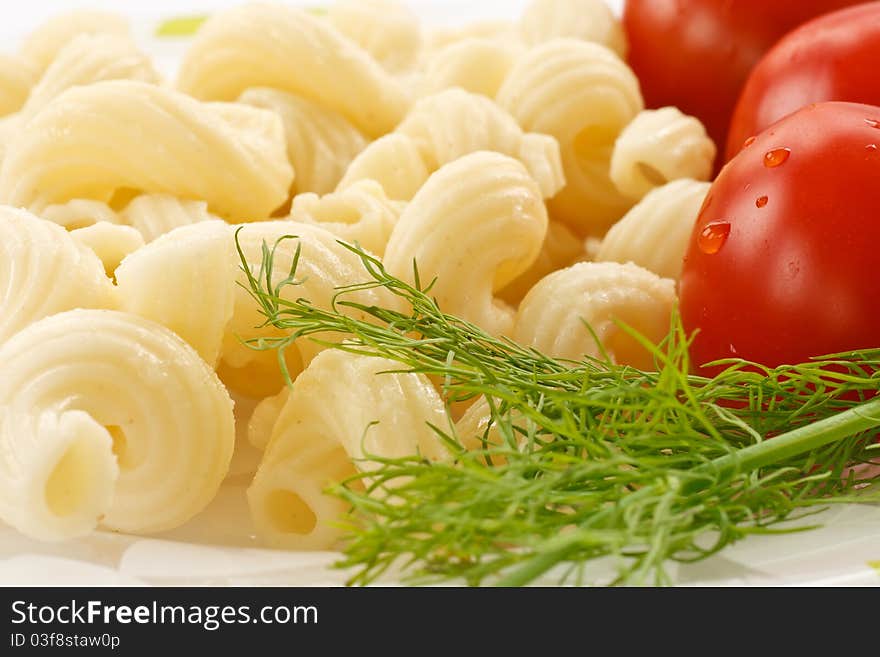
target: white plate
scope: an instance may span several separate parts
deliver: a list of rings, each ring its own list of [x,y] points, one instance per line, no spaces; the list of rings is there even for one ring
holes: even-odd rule
[[[182,528],[156,538],[149,539],[98,532],[86,539],[60,544],[44,544],[27,539],[11,529],[0,525],[0,585],[253,585],[332,586],[344,584],[347,574],[331,567],[339,556],[331,553],[292,553],[261,549],[253,535],[244,497],[246,478],[232,476],[209,508]],[[880,507],[839,507],[810,522],[823,522],[824,528],[812,532],[772,537],[755,537],[725,550],[721,555],[695,565],[670,567],[675,582],[683,586],[804,585],[880,586]],[[35,0],[17,4],[14,10],[4,3],[1,35],[9,48],[40,21],[60,11],[74,7],[102,8],[122,11],[132,17],[138,38],[166,74],[171,72],[187,40],[157,40],[151,35],[161,17],[204,12],[240,3],[236,0],[167,0],[144,2],[120,2],[116,0]],[[434,23],[454,24],[476,19],[514,17],[528,1],[409,0],[426,19]],[[236,462],[244,469],[257,455],[247,448],[236,455]],[[320,5],[321,0],[293,4]],[[594,575],[602,579],[602,563]],[[610,0],[618,9],[623,2]]]

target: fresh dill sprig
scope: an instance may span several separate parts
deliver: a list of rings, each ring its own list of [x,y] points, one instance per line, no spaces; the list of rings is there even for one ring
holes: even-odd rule
[[[478,449],[466,449],[454,425],[433,428],[450,448],[450,460],[438,463],[419,458],[389,459],[368,455],[379,467],[332,490],[351,505],[343,567],[354,569],[352,584],[368,584],[393,567],[417,584],[462,578],[470,584],[526,585],[553,570],[561,581],[584,583],[591,561],[610,557],[617,571],[613,584],[670,584],[665,564],[703,560],[749,534],[800,531],[806,526],[778,528],[780,522],[804,518],[831,504],[877,501],[877,474],[864,466],[880,461],[875,432],[880,423],[880,349],[841,354],[798,365],[770,369],[742,361],[727,361],[725,372],[712,379],[690,374],[689,339],[676,315],[666,341],[656,347],[630,330],[654,354],[657,370],[646,372],[600,360],[566,363],[488,333],[441,310],[430,295],[430,286],[410,285],[388,274],[380,261],[354,246],[343,245],[362,258],[366,282],[340,289],[330,309],[319,308],[295,295],[297,256],[287,277],[277,282],[273,276],[275,247],[264,246],[260,271],[252,271],[239,248],[248,289],[271,325],[286,332],[286,337],[253,341],[254,348],[283,350],[297,340],[312,337],[334,348],[397,361],[402,370],[423,373],[440,381],[449,403],[485,397],[491,420]],[[406,310],[366,306],[349,300],[351,291],[382,287],[399,299]]]

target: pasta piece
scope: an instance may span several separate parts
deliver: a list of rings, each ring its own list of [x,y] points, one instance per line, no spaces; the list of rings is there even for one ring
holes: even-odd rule
[[[656,368],[651,354],[615,322],[622,322],[656,344],[668,335],[673,306],[676,299],[675,284],[633,264],[603,263],[579,263],[567,269],[551,274],[536,285],[523,301],[516,320],[515,340],[552,357],[577,361],[587,358],[601,358],[605,353],[616,363],[647,369]]]
[[[139,231],[131,227],[107,222],[100,222],[90,226],[74,230],[71,235],[76,241],[92,250],[102,262],[107,276],[111,277],[122,261],[128,256],[144,246],[144,240]]]
[[[120,214],[120,219],[125,223],[137,229],[148,243],[177,228],[194,224],[219,219],[208,211],[207,203],[200,201],[188,201],[166,194],[150,194],[138,196],[131,201]]]
[[[596,256],[597,261],[632,262],[665,278],[680,280],[684,258],[697,217],[711,187],[711,183],[688,180],[678,180],[652,191],[608,232]]]
[[[295,177],[292,194],[311,192],[319,194],[326,194],[334,190],[352,161],[367,145],[367,139],[342,116],[311,102],[287,93],[270,89],[248,89],[239,99],[240,103],[274,111],[282,120],[286,136],[288,158],[293,166]]]
[[[551,220],[548,225],[548,231],[540,253],[538,257],[529,269],[500,291],[498,297],[515,307],[519,305],[522,300],[535,284],[549,274],[569,266],[585,256],[583,242],[569,229],[563,224]]]
[[[65,203],[49,205],[40,212],[41,217],[66,228],[71,231],[100,223],[119,224],[120,219],[116,212],[105,203],[87,199],[74,199]]]
[[[115,272],[120,299],[120,309],[156,322],[171,329],[193,347],[208,365],[216,366],[227,325],[232,318],[236,275],[236,254],[232,228],[222,221],[210,221],[182,227],[158,238],[149,245],[128,257]]]
[[[63,49],[79,35],[113,35],[119,37],[131,37],[128,23],[123,17],[109,12],[77,10],[59,14],[44,23],[26,38],[20,50],[21,56],[30,62],[38,76],[42,75]]]
[[[368,52],[387,70],[394,73],[407,71],[415,67],[422,48],[421,26],[417,15],[406,5],[396,0],[340,0],[329,7],[327,18],[334,27]]]
[[[390,201],[381,186],[374,181],[364,180],[356,183],[343,191],[321,197],[314,194],[304,194],[294,198],[290,219],[301,223],[314,223],[329,231],[346,242],[359,245],[363,248],[379,256],[383,255],[393,229],[399,218],[402,211],[401,204]]]
[[[379,181],[389,198],[399,200],[410,200],[430,176],[430,172],[415,142],[406,135],[392,133],[373,142],[352,161],[337,188],[338,191],[344,190],[363,180]]]
[[[428,59],[422,83],[422,95],[435,94],[447,89],[458,87],[470,92],[487,96],[494,99],[517,58],[521,54],[522,48],[512,42],[472,38],[456,42],[438,51]]]
[[[626,56],[627,48],[626,38],[622,25],[606,2],[602,0],[531,0],[520,21],[520,34],[527,45],[534,46],[556,38],[572,38],[597,43],[607,47],[622,57]]]
[[[611,180],[621,192],[634,199],[641,199],[651,191],[671,181],[686,178],[705,181],[710,179],[717,150],[715,145],[698,119],[685,115],[672,106],[656,110],[645,111],[638,115],[617,139],[611,162]]]
[[[211,370],[188,345],[167,329],[129,314],[106,310],[74,310],[49,317],[23,330],[0,347],[3,375],[0,379],[0,517],[26,535],[43,540],[61,540],[86,534],[99,523],[112,530],[138,533],[159,532],[183,524],[211,501],[228,469],[234,439],[232,400]]]
[[[102,262],[92,250],[80,244],[64,229],[20,209],[0,207],[0,344],[25,327],[49,315],[76,308],[112,308],[115,302],[112,283],[106,276]]]
[[[456,43],[473,38],[496,40],[510,43],[516,40],[518,36],[517,26],[514,22],[505,20],[481,20],[459,27],[443,27],[434,29],[427,37],[427,50],[435,51]]]
[[[526,130],[555,136],[560,143],[566,187],[548,203],[551,216],[584,235],[602,235],[630,207],[631,202],[613,187],[609,174],[611,154],[617,136],[643,108],[638,80],[632,72],[613,52],[598,44],[570,39],[556,39],[534,48],[516,64],[499,92],[498,101]]]
[[[378,465],[366,459],[370,456],[397,458],[419,455],[437,461],[444,457],[444,449],[430,424],[442,427],[446,421],[444,405],[428,380],[419,374],[386,373],[400,369],[399,363],[332,350],[321,354],[299,378],[277,422],[254,482],[248,490],[248,499],[257,532],[273,547],[308,550],[332,548],[341,536],[341,529],[336,525],[348,509],[346,502],[323,493],[327,486],[344,480],[360,470],[368,473]]]
[[[203,104],[179,93],[148,84],[131,81],[108,81],[70,89],[60,95],[29,121],[8,148],[0,174],[0,202],[27,207],[39,213],[45,207],[78,198],[110,202],[122,192],[169,193],[180,197],[206,200],[211,209],[225,218],[250,220],[269,216],[286,198],[293,174],[285,152],[281,122],[273,113],[251,107]]]
[[[340,244],[337,237],[330,232],[314,225],[288,221],[277,221],[243,225],[238,233],[240,247],[255,276],[261,269],[264,244],[271,248],[277,244],[272,277],[276,284],[288,277],[293,260],[299,249],[299,258],[296,273],[297,284],[282,289],[283,297],[289,300],[304,298],[317,308],[329,308],[338,294],[338,288],[371,280],[360,258]],[[224,362],[220,369],[221,378],[235,391],[253,398],[262,398],[278,393],[285,384],[275,351],[257,351],[242,343],[250,339],[279,337],[284,334],[265,324],[265,318],[249,292],[244,273],[240,271],[235,292],[234,314],[224,337],[222,358]],[[295,378],[324,347],[311,339],[302,338],[285,350],[286,364],[290,375]],[[368,306],[395,307],[395,297],[383,289],[367,289],[345,295],[345,299]],[[364,320],[364,313],[340,306],[340,310]],[[337,334],[325,339],[342,339]],[[278,243],[283,237],[295,236]]]
[[[285,387],[277,394],[263,399],[257,406],[249,419],[247,433],[249,444],[260,450],[265,450],[271,438],[272,432],[289,398],[291,387]]]
[[[432,176],[405,210],[393,232],[385,254],[385,266],[389,273],[414,284],[413,261],[417,264],[422,285],[436,280],[431,292],[444,312],[456,315],[481,326],[492,334],[509,334],[513,328],[514,311],[494,297],[496,293],[528,269],[539,255],[547,230],[548,220],[540,189],[519,161],[497,153],[479,152],[464,157],[442,168]]]
[[[520,159],[541,188],[543,197],[552,197],[564,184],[558,145],[551,136],[523,133],[517,122],[488,98],[459,89],[452,89],[420,100],[395,132],[413,141],[428,171],[432,172],[465,155],[480,151],[494,151]],[[370,150],[380,146],[370,146],[353,163],[352,167],[360,167],[364,159],[375,159]],[[352,182],[353,176],[345,175],[345,181]],[[386,181],[375,177],[384,187]],[[374,175],[382,172],[373,170]],[[388,150],[384,144],[380,148]]]
[[[26,60],[14,55],[0,54],[0,116],[6,116],[17,112],[24,104],[27,99],[31,89],[37,79],[36,74]]]
[[[274,4],[253,3],[216,14],[202,27],[181,64],[178,85],[181,90],[203,100],[234,100],[250,87],[269,87],[296,94],[341,114],[371,138],[391,131],[406,112],[409,101],[399,84],[372,57],[326,22],[301,10]]]

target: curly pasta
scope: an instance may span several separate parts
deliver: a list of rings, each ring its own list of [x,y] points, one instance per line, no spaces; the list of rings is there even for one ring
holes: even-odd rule
[[[446,27],[436,28],[429,33],[426,40],[426,48],[430,51],[435,51],[461,41],[474,38],[511,42],[516,40],[518,36],[517,26],[514,22],[505,20],[483,20],[471,23],[462,27]]]
[[[533,49],[517,62],[498,94],[498,102],[527,130],[557,137],[561,149],[566,185],[549,203],[551,216],[585,235],[602,235],[630,206],[631,202],[614,188],[610,180],[609,172],[612,149],[617,136],[644,107],[638,81],[632,72],[613,52],[598,44],[570,39],[555,39]]]
[[[127,190],[171,194],[186,198],[205,200],[212,209],[225,218],[250,220],[268,216],[285,201],[293,174],[285,152],[283,130],[279,119],[273,113],[251,107],[201,103],[177,92],[135,81],[108,81],[70,89],[53,100],[29,122],[8,148],[0,174],[0,201],[12,205],[28,207],[38,212],[48,206],[78,198],[111,202],[115,193]]]
[[[342,0],[330,5],[326,17],[334,27],[369,53],[390,72],[405,72],[415,67],[422,48],[421,26],[417,15],[404,4],[395,0]]]
[[[202,100],[234,100],[250,87],[268,87],[290,92],[340,113],[370,137],[377,137],[392,130],[407,111],[409,100],[399,83],[368,54],[326,22],[297,9],[280,5],[254,3],[215,14],[201,29],[181,65],[178,83],[181,90]]]
[[[680,278],[685,255],[697,217],[711,187],[711,183],[689,180],[679,180],[658,188],[651,192],[608,232],[596,256],[597,261],[632,262],[665,278],[676,280]]]
[[[421,88],[422,95],[435,94],[447,89],[458,87],[470,92],[485,95],[493,100],[523,49],[515,42],[470,38],[452,44],[439,50],[429,57],[425,67]]]
[[[50,315],[75,308],[112,308],[115,302],[112,283],[106,276],[103,264],[92,250],[81,244],[64,229],[52,223],[41,219],[23,210],[0,206],[0,343],[34,322]]]
[[[425,284],[437,279],[431,290],[442,310],[474,322],[493,334],[510,334],[515,313],[494,295],[529,268],[539,255],[547,230],[548,220],[540,189],[520,162],[498,153],[478,152],[459,159],[434,174],[406,208],[393,232],[385,253],[385,265],[390,274],[414,283],[413,261],[417,264],[421,282]]]
[[[211,370],[188,345],[167,329],[131,315],[107,310],[74,310],[49,317],[23,330],[0,347],[0,360],[5,368],[0,387],[0,517],[29,536],[49,540],[70,538],[89,532],[99,523],[112,530],[141,533],[162,531],[180,525],[202,509],[215,494],[228,468],[234,441],[232,401]]]
[[[107,222],[100,222],[89,226],[73,230],[70,234],[76,241],[92,250],[102,262],[107,276],[112,278],[117,268],[126,257],[144,246],[145,242],[140,232],[131,227]]]
[[[194,224],[219,219],[208,211],[207,203],[200,201],[188,201],[166,194],[151,194],[137,196],[120,212],[119,217],[122,222],[136,228],[141,234],[146,242],[151,242],[177,228]]]
[[[622,57],[626,55],[627,45],[623,27],[606,2],[602,0],[532,0],[524,12],[520,22],[520,33],[525,43],[532,46],[557,38],[571,38],[598,43],[607,47]]]
[[[295,174],[292,194],[310,192],[320,194],[326,194],[334,190],[352,161],[367,145],[367,140],[357,129],[342,116],[321,106],[288,93],[274,90],[257,88],[246,90],[239,99],[240,103],[274,111],[282,120],[286,136],[288,158],[293,166]]]
[[[400,458],[417,454],[436,461],[444,457],[444,449],[430,424],[442,427],[447,422],[444,404],[426,377],[416,374],[386,373],[398,369],[400,365],[388,360],[354,355],[336,351],[327,351],[318,356],[298,379],[276,423],[262,462],[247,494],[256,529],[270,545],[294,549],[327,549],[333,547],[342,532],[335,524],[347,510],[346,502],[323,493],[328,485],[341,482],[360,470],[367,473],[376,466],[365,458],[372,455],[388,458]]]
[[[206,363],[213,366],[217,365],[227,325],[232,318],[237,267],[232,228],[222,221],[209,221],[182,227],[158,238],[126,259],[115,272],[120,300],[120,309],[156,322],[171,329],[195,349]]]
[[[647,369],[654,368],[653,355],[615,323],[622,322],[657,344],[667,335],[673,306],[676,298],[674,282],[660,277],[631,263],[581,263],[551,274],[536,285],[523,301],[517,317],[514,338],[517,342],[532,347],[552,357],[578,361],[586,357],[599,358],[606,354],[616,363]]]
[[[715,145],[698,119],[685,115],[672,106],[656,110],[643,111],[625,128],[616,141],[611,162],[611,180],[621,192],[634,199],[641,199],[651,191],[671,181],[686,178],[704,181],[710,179],[717,150]]]
[[[351,162],[337,188],[338,192],[365,180],[379,181],[389,198],[399,200],[410,200],[429,177],[431,173],[424,161],[417,145],[411,138],[403,134],[391,133],[373,142]]]
[[[48,205],[39,212],[42,218],[64,227],[70,231],[87,227],[99,223],[106,223],[115,224],[122,223],[117,213],[104,202],[87,199],[73,199],[64,203]]]
[[[26,101],[33,85],[37,80],[37,76],[26,60],[14,55],[0,54],[0,117],[12,114],[20,110]]]

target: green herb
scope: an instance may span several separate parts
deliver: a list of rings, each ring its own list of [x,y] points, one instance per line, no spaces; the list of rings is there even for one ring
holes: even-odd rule
[[[363,260],[366,282],[339,290],[331,310],[320,309],[295,295],[296,263],[283,281],[273,280],[274,249],[265,245],[260,270],[252,273],[241,253],[249,289],[270,324],[289,333],[287,338],[254,341],[255,349],[283,349],[297,339],[320,334],[324,344],[352,352],[392,359],[404,370],[429,374],[444,382],[444,392],[450,402],[486,396],[494,429],[482,435],[482,449],[466,450],[454,426],[434,428],[450,449],[450,461],[434,464],[418,457],[391,460],[369,455],[381,468],[370,472],[367,491],[347,481],[331,491],[351,503],[345,558],[339,566],[355,569],[351,584],[369,584],[391,567],[400,569],[409,582],[426,583],[462,578],[471,584],[525,585],[553,570],[557,582],[591,582],[590,563],[610,558],[617,574],[612,584],[667,584],[666,563],[701,561],[749,534],[801,531],[806,525],[778,527],[782,521],[804,519],[830,504],[877,501],[877,476],[859,466],[880,458],[874,429],[880,425],[880,399],[872,400],[880,385],[880,349],[843,354],[804,364],[771,369],[740,361],[728,361],[726,372],[713,379],[689,375],[688,338],[676,316],[668,338],[657,348],[635,334],[655,354],[657,372],[644,372],[598,360],[562,362],[495,336],[438,308],[428,287],[412,286],[386,273],[380,261],[347,244]],[[352,290],[382,287],[406,302],[407,312],[359,305],[346,299]],[[341,312],[347,307],[359,308],[369,318],[362,322]]]
[[[205,15],[198,15],[196,16],[183,16],[166,19],[158,25],[155,31],[155,36],[164,38],[173,37],[187,37],[192,36],[197,33],[200,27],[208,20],[209,16]]]

